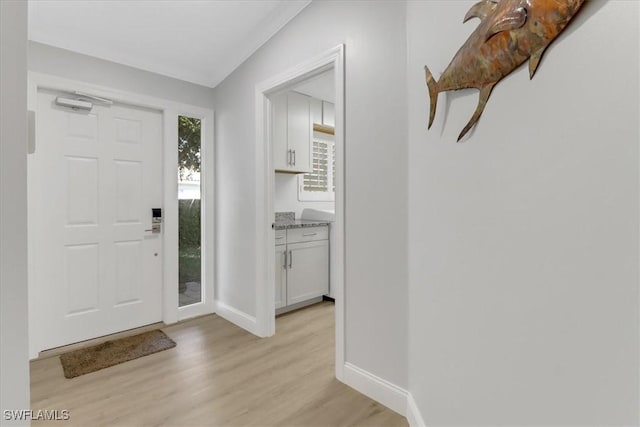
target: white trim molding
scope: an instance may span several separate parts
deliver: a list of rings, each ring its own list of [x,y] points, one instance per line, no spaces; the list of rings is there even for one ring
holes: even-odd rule
[[[272,144],[270,138],[270,122],[271,102],[267,96],[328,70],[334,70],[336,96],[335,101],[336,186],[335,205],[335,248],[330,255],[330,263],[333,267],[331,273],[331,282],[335,300],[336,332],[335,359],[335,372],[337,379],[342,381],[345,357],[344,268],[344,220],[345,216],[344,189],[345,185],[344,162],[344,73],[344,60],[345,48],[342,44],[256,85],[255,94],[256,116],[256,155],[255,159],[256,181],[256,325],[257,335],[263,337],[272,336],[275,332],[275,296],[274,283],[275,277],[274,264],[275,260],[273,231],[271,225],[273,221],[273,207],[274,179],[272,155]]]
[[[407,393],[407,402],[406,417],[408,421],[410,427],[426,427],[426,424],[422,415],[411,393]]]
[[[217,315],[243,329],[255,335],[259,335],[257,332],[257,324],[256,317],[249,315],[246,313],[228,305],[219,300],[215,302],[215,311]]]
[[[408,391],[367,371],[347,362],[344,366],[343,374],[344,378],[343,382],[361,393],[385,406],[403,416],[407,416],[407,401]]]

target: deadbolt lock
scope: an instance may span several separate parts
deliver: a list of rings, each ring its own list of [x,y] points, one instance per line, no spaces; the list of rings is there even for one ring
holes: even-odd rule
[[[160,208],[152,208],[152,214],[151,229],[144,230],[147,232],[152,232],[153,234],[157,234],[161,233],[162,215],[162,209]]]

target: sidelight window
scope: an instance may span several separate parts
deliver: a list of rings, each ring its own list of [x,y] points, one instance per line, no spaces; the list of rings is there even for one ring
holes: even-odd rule
[[[178,191],[179,243],[179,281],[178,286],[180,307],[202,302],[201,229],[201,184],[200,180],[201,164],[201,120],[183,116],[179,116],[178,151]]]

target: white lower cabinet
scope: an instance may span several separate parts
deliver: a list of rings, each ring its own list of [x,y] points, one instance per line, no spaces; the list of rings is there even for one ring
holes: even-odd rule
[[[329,246],[327,226],[321,226],[287,230],[287,241],[286,245],[279,244],[275,246],[275,269],[276,273],[275,282],[275,308],[280,309],[328,294],[329,290]]]
[[[289,266],[287,272],[287,305],[292,305],[310,299],[321,296],[328,293],[328,240],[324,240],[305,243],[296,243],[288,245],[289,255]]]
[[[275,272],[275,309],[283,308],[286,304],[286,297],[287,275],[286,264],[287,260],[286,253],[286,245],[275,245],[275,261],[276,265]]]

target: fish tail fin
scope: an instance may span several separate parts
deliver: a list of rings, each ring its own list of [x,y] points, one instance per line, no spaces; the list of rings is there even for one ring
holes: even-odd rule
[[[425,73],[426,83],[429,91],[430,99],[430,112],[428,128],[430,129],[434,120],[437,107],[437,103],[439,91],[438,82],[434,78],[432,74],[427,66],[425,66]]]

